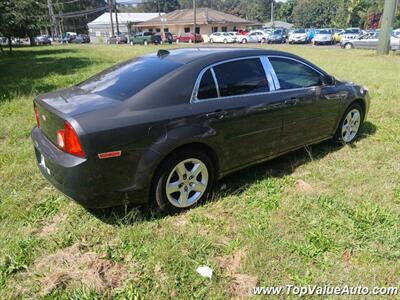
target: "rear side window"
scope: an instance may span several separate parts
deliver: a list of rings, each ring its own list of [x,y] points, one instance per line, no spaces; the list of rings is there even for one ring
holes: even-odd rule
[[[77,86],[86,91],[119,100],[125,100],[138,92],[156,80],[181,66],[181,64],[166,60],[162,60],[157,57],[146,57],[129,61],[106,70],[82,83]]]
[[[216,98],[218,97],[216,86],[211,72],[209,68],[203,75],[203,76],[200,83],[197,95],[197,99],[201,100],[205,99]]]
[[[267,92],[269,91],[268,84],[264,69],[259,58],[252,58],[250,59],[244,59],[225,63],[218,65],[213,68],[216,75],[221,97]]]
[[[280,89],[282,90],[299,88],[303,88],[322,85],[322,77],[319,73],[307,66],[299,62],[288,59],[282,58],[271,57],[269,59],[274,69],[280,85]]]

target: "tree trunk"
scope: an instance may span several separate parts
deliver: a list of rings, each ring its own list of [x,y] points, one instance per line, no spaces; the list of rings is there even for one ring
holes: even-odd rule
[[[33,36],[29,36],[30,42],[30,46],[34,46],[35,45],[35,41]]]
[[[8,37],[8,41],[9,51],[10,56],[12,52],[12,44],[11,37],[12,36]]]

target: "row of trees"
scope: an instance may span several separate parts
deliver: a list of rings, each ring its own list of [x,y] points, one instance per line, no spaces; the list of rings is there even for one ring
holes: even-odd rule
[[[12,37],[29,38],[32,46],[34,43],[34,37],[42,33],[46,33],[50,34],[50,28],[60,28],[59,32],[72,31],[83,32],[87,30],[87,23],[102,14],[102,11],[96,11],[94,14],[89,12],[97,8],[106,7],[107,4],[105,0],[51,0],[52,8],[55,16],[56,24],[52,23],[49,13],[49,4],[47,0],[0,0],[0,37],[7,37],[9,48],[9,52],[11,52],[11,48]],[[0,42],[0,51],[3,52],[2,44]],[[72,12],[78,12],[72,16],[68,14]],[[89,13],[83,13],[88,10]],[[64,18],[59,16],[65,15]]]
[[[292,23],[299,27],[333,27],[342,28],[352,26],[366,28],[377,28],[383,10],[384,0],[289,0],[285,2],[275,2],[275,18]],[[251,20],[255,20],[264,22],[270,20],[272,0],[196,0],[197,7],[209,7]],[[183,8],[191,8],[193,4],[193,0],[160,0],[158,1],[149,1],[130,10],[135,11],[140,11],[157,12],[159,7],[161,11],[168,12]],[[399,5],[395,27],[400,27],[400,5]]]
[[[56,26],[60,32],[72,31],[84,33],[87,29],[86,24],[101,14],[104,10],[86,14],[82,12],[107,6],[107,0],[51,0],[54,13],[57,17],[56,24],[52,24],[49,14],[48,0],[1,0],[0,5],[0,36],[7,37],[11,47],[11,37],[29,37],[32,43],[35,35],[47,30],[52,26]],[[288,0],[284,2],[275,2],[275,19],[290,22],[299,27],[337,27],[341,28],[349,26],[368,28],[378,28],[385,0]],[[196,0],[197,7],[208,7],[252,20],[264,22],[270,20],[272,0]],[[146,0],[141,4],[127,10],[145,12],[169,12],[177,9],[192,8],[193,0]],[[394,27],[400,27],[400,5],[399,5]],[[78,12],[70,16],[68,12]]]
[[[384,0],[337,0],[333,1],[329,0],[288,0],[287,2],[280,5],[277,13],[277,17],[285,21],[293,23],[297,26],[306,27],[333,27],[340,28],[347,27],[378,28],[381,16],[383,12]],[[397,15],[394,26],[395,28],[400,27],[400,7],[398,7]]]

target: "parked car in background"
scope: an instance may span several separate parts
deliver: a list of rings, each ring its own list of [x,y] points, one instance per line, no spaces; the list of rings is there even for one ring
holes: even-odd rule
[[[313,44],[316,45],[331,45],[335,44],[333,30],[328,28],[323,28],[325,29],[319,29],[317,30],[313,39]]]
[[[342,37],[342,34],[346,31],[343,29],[334,29],[334,39],[335,43],[340,43],[340,41]]]
[[[276,29],[269,34],[267,39],[267,43],[272,44],[279,44],[286,43],[286,32],[282,29]]]
[[[37,36],[35,39],[35,44],[40,45],[51,45],[52,43],[52,38],[51,40],[50,36],[44,35],[40,36]]]
[[[123,34],[118,34],[120,35],[113,36],[108,39],[108,44],[127,44],[128,42],[128,38],[127,36]]]
[[[393,34],[396,36],[399,36],[400,38],[400,28],[393,30]]]
[[[87,207],[107,207],[132,203],[152,203],[161,210],[172,213],[183,211],[200,203],[208,197],[215,181],[232,172],[308,145],[334,138],[343,143],[353,143],[368,113],[370,100],[367,89],[359,85],[338,80],[307,60],[289,53],[260,49],[202,49],[190,48],[173,50],[161,50],[157,53],[135,58],[106,70],[75,86],[41,95],[35,98],[34,107],[37,123],[31,133],[37,165],[41,173],[49,182],[68,196]]]
[[[84,34],[80,34],[76,36],[70,41],[70,43],[81,44],[86,43],[90,43],[90,37],[88,35]]]
[[[230,36],[231,34],[235,39],[236,43],[243,43],[243,42],[246,37],[246,35],[241,34],[237,32],[229,32]]]
[[[226,43],[224,44],[231,43],[235,43],[236,41],[236,36],[233,35],[227,32],[215,32],[209,35],[209,42],[212,43]]]
[[[347,40],[343,39],[340,44],[342,48],[349,49],[356,48],[373,49],[377,49],[379,41],[379,31],[375,31],[375,32],[365,34],[356,39],[349,39]],[[390,38],[390,44],[391,50],[395,51],[399,51],[400,49],[400,36],[396,36],[393,31],[392,34]]]
[[[176,41],[177,43],[181,42],[188,43],[193,43],[195,40],[196,38],[196,42],[200,42],[199,43],[203,42],[203,39],[201,35],[200,34],[196,34],[196,36],[192,33],[182,33],[181,35],[177,37]]]
[[[154,35],[154,33],[150,32],[140,32],[135,34],[129,39],[131,45],[139,44],[143,45],[154,44],[160,44],[161,42],[161,37],[159,36]]]
[[[298,29],[296,29],[290,32],[288,40],[289,44],[301,43],[305,44],[309,43],[308,35],[306,29],[302,28]]]
[[[169,32],[158,32],[153,35],[158,36],[159,36],[162,44],[171,44],[175,41],[173,35]]]
[[[0,44],[4,45],[8,44],[8,38],[4,37],[0,37]]]
[[[364,34],[362,29],[358,28],[348,28],[344,30],[344,31],[341,35],[341,39],[347,40],[352,39],[356,39],[360,37],[360,36]]]
[[[269,40],[268,39],[269,34],[262,30],[253,30],[249,32],[249,33],[242,41],[242,43],[265,43]]]

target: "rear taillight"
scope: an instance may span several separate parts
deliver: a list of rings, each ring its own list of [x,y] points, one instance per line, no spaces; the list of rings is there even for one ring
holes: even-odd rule
[[[38,107],[34,101],[34,107],[35,115],[37,123],[37,125],[40,129],[40,123],[39,112]]]
[[[65,121],[64,128],[57,131],[57,141],[58,147],[62,149],[64,151],[70,154],[81,157],[85,157],[85,153],[78,137],[78,136],[73,128],[70,123],[66,122]]]

